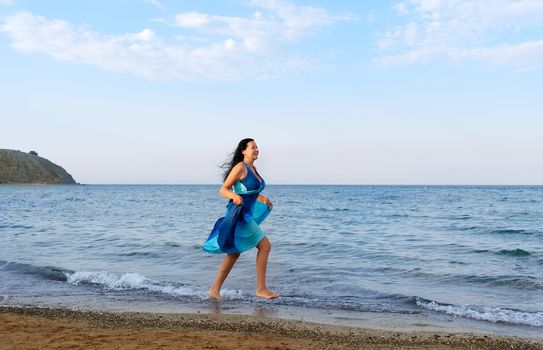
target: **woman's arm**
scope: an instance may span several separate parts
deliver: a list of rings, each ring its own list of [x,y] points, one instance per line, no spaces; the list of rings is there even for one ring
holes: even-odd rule
[[[228,199],[232,199],[235,205],[241,205],[243,202],[242,197],[231,190],[232,186],[239,180],[244,177],[244,173],[247,171],[243,165],[243,161],[234,166],[230,173],[221,187],[219,191],[220,195]]]
[[[259,195],[257,199],[257,200],[266,204],[267,204],[268,208],[271,210],[273,206],[272,202],[266,197],[261,195]]]

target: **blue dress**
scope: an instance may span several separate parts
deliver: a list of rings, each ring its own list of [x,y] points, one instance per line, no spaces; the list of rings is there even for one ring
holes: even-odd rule
[[[228,253],[240,253],[256,247],[265,236],[264,232],[259,225],[269,215],[270,211],[267,204],[257,201],[260,192],[265,188],[265,179],[259,180],[248,165],[244,163],[248,173],[246,177],[233,185],[233,191],[244,199],[241,206],[235,205],[232,200],[227,203],[225,216],[217,220],[209,236],[205,242],[203,248],[204,251],[215,254]]]

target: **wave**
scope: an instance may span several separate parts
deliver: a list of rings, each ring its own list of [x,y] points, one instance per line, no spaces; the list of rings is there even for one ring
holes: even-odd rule
[[[89,285],[115,291],[140,291],[158,294],[167,297],[181,298],[187,301],[198,302],[208,300],[207,289],[195,287],[185,284],[166,281],[156,281],[148,278],[138,273],[131,273],[117,274],[106,271],[78,271],[71,273],[66,273],[67,283],[74,285]],[[362,304],[361,299],[355,296],[322,296],[282,293],[282,298],[273,300],[274,305],[281,305],[327,309],[336,309],[354,311],[386,312],[401,313],[419,313],[415,311],[402,309],[396,309],[385,306]],[[226,301],[257,302],[260,301],[251,294],[238,290],[222,289],[221,294]]]
[[[522,229],[496,229],[498,230],[493,230],[489,232],[492,234],[526,234],[530,235],[535,233],[534,232]]]
[[[461,317],[497,323],[505,323],[521,325],[526,325],[536,327],[543,327],[543,312],[528,312],[517,310],[502,308],[496,308],[478,305],[448,304],[444,304],[416,297],[416,305],[425,309],[438,312],[445,313],[452,316]]]
[[[180,283],[154,281],[138,273],[131,273],[117,274],[106,271],[78,271],[65,274],[67,283],[74,285],[90,285],[99,286],[111,290],[138,290],[161,294],[174,297],[184,297],[190,299],[204,300],[209,298],[206,289],[198,288]],[[220,291],[225,300],[243,300],[249,298],[243,291],[224,289]]]
[[[63,281],[67,281],[66,270],[57,267],[51,266],[39,266],[30,264],[13,262],[4,261],[0,260],[0,270],[5,271],[13,271],[20,272],[25,274],[29,274],[36,275],[43,278],[52,280]]]
[[[502,235],[531,235],[538,234],[541,232],[536,230],[537,231],[522,229],[497,229],[485,228],[481,226],[467,226],[449,225],[445,228],[452,231],[471,231],[479,234]]]
[[[445,218],[453,220],[469,220],[473,218],[471,215],[465,214],[461,214],[457,215],[451,215]]]
[[[134,257],[147,257],[156,258],[161,256],[161,254],[157,252],[141,251],[131,251],[133,252],[119,253],[118,254],[119,256]]]
[[[68,202],[70,201],[81,202],[86,200],[85,198],[71,197],[66,197],[64,200]]]
[[[516,248],[518,249],[503,249],[498,251],[497,254],[502,255],[512,256],[517,257],[533,255],[531,253],[522,249]]]
[[[319,309],[410,314],[421,313],[421,308],[454,316],[486,321],[507,323],[539,327],[543,326],[543,312],[531,312],[502,308],[494,308],[476,305],[463,305],[445,304],[415,296],[411,297],[399,294],[390,294],[367,290],[348,295],[332,295],[324,294],[320,295],[291,292],[282,290],[282,297],[273,301],[273,305],[279,305],[314,308]],[[107,271],[73,271],[51,266],[37,266],[29,264],[10,262],[0,260],[0,271],[13,271],[37,275],[43,278],[60,281],[76,286],[87,286],[104,290],[116,291],[141,292],[145,294],[157,295],[162,298],[171,298],[180,299],[190,302],[204,302],[208,300],[207,289],[178,282],[153,280],[137,272],[125,273],[115,273]],[[240,290],[224,289],[220,292],[226,301],[257,303],[261,302],[251,294]]]
[[[374,272],[380,274],[385,273],[396,276],[411,276],[417,278],[421,278],[427,281],[440,284],[447,283],[455,285],[464,285],[467,283],[474,283],[492,287],[493,286],[507,287],[524,290],[543,290],[543,281],[540,277],[536,277],[531,275],[521,275],[505,274],[499,275],[475,274],[463,273],[465,274],[444,273],[439,271],[431,272],[420,267],[408,269],[408,268],[384,266],[373,269]],[[458,265],[468,265],[469,263],[457,260],[452,260],[448,263]],[[539,259],[538,263],[543,265],[543,259]]]
[[[442,304],[419,297],[411,297],[395,294],[379,294],[374,296],[375,299],[388,299],[387,303],[364,302],[358,296],[323,296],[291,294],[286,293],[280,298],[274,300],[274,304],[278,305],[367,312],[385,312],[390,313],[413,314],[421,312],[408,307],[414,303],[418,306],[429,310],[446,313],[455,316],[493,322],[503,322],[534,326],[543,326],[543,313],[531,313],[521,311],[472,305],[454,305]],[[204,289],[178,283],[154,281],[138,273],[115,274],[107,271],[79,271],[67,274],[67,282],[74,285],[93,285],[112,290],[124,290],[143,291],[173,297],[179,297],[195,301],[201,301],[208,300],[207,291]],[[223,289],[221,293],[226,301],[242,301],[249,302],[257,299],[243,291]]]
[[[193,297],[203,299],[207,298],[207,290],[197,289],[178,283],[153,281],[138,273],[115,274],[107,271],[94,272],[90,271],[75,271],[53,266],[40,266],[23,263],[9,262],[0,260],[0,271],[13,271],[25,274],[32,274],[44,279],[66,282],[73,284],[90,284],[101,285],[106,288],[113,289],[125,289],[144,290],[162,293],[166,295]],[[438,282],[454,282],[463,285],[467,283],[513,288],[523,290],[543,290],[543,283],[540,279],[533,276],[505,275],[450,274],[437,274],[427,271],[423,271],[419,268],[409,270],[393,268],[380,268],[378,272],[386,271],[395,273],[408,274],[415,277],[420,277]],[[290,305],[298,303],[305,306],[322,308],[332,308],[339,303],[337,297],[313,296],[297,298],[301,295],[291,295],[295,299],[283,300]],[[250,299],[250,295],[237,291],[226,291],[229,300]],[[348,308],[352,310],[367,311],[367,305],[360,306],[362,302],[354,300],[343,305],[344,308]],[[461,264],[463,262],[455,261],[453,263]],[[543,265],[543,258],[539,263]]]
[[[450,229],[456,231],[472,231],[480,229],[480,227],[476,226],[467,226],[465,227],[451,226]]]
[[[489,286],[493,286],[508,287],[523,290],[543,290],[543,283],[537,278],[533,276],[501,275],[484,275],[468,274],[464,275],[444,274],[440,276],[433,274],[431,276],[444,282],[449,281],[456,281],[458,285],[463,285],[466,283],[474,283]]]
[[[36,275],[41,278],[52,280],[62,281],[75,286],[91,286],[113,291],[138,291],[157,294],[167,297],[180,298],[190,301],[196,302],[208,300],[207,289],[197,287],[177,282],[153,280],[137,272],[119,274],[108,271],[74,271],[51,266],[38,266],[30,264],[10,262],[0,260],[0,271],[14,271],[19,273]],[[275,304],[330,309],[341,309],[357,311],[383,311],[396,312],[393,310],[369,308],[361,303],[360,298],[349,296],[340,297],[297,294],[286,295],[280,300],[276,299]],[[253,295],[240,290],[222,289],[221,294],[226,301],[244,301],[248,302],[258,300]]]
[[[330,212],[338,212],[351,211],[351,209],[347,208],[338,208],[340,207],[332,208],[326,208],[321,207],[314,209],[315,211]]]
[[[528,251],[518,248],[514,249],[502,249],[495,251],[490,250],[486,249],[475,249],[470,252],[475,253],[493,253],[498,255],[502,255],[514,257],[521,257],[528,256],[532,255],[532,253]]]
[[[114,291],[139,291],[156,294],[166,297],[180,298],[186,301],[201,302],[209,300],[207,289],[197,287],[187,284],[168,281],[156,281],[138,273],[130,273],[118,274],[106,271],[77,271],[66,273],[67,284],[76,285],[87,285]],[[399,298],[397,294],[392,296],[386,294],[376,293],[380,299],[388,299],[395,305],[368,302],[363,298],[351,295],[336,296],[324,295],[311,295],[295,293],[282,292],[282,298],[272,300],[274,305],[280,305],[333,310],[340,310],[370,312],[406,313],[420,313],[406,303],[407,297],[403,296]],[[221,294],[226,301],[247,302],[261,302],[254,295],[240,290],[222,289]]]
[[[402,214],[394,213],[396,214],[391,214],[386,217],[391,218],[406,218],[410,216],[407,214]]]
[[[33,226],[23,225],[15,224],[9,225],[11,224],[3,224],[5,225],[0,225],[0,229],[30,229],[34,228]]]

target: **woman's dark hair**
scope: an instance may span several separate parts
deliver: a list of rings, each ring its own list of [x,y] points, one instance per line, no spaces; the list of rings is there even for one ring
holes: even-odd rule
[[[225,181],[228,176],[235,165],[244,160],[244,155],[241,153],[246,149],[249,142],[254,141],[254,139],[250,138],[245,138],[239,142],[237,147],[235,151],[231,154],[232,159],[231,160],[226,162],[221,166],[220,167],[224,169],[226,169],[223,174],[223,181]]]

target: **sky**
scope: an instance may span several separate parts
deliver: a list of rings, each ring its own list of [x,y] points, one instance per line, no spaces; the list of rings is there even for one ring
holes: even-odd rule
[[[81,184],[220,184],[222,165],[242,138],[254,137],[261,153],[255,165],[269,184],[543,184],[543,0],[376,0],[372,1],[228,0],[169,1],[163,0],[71,1],[0,0],[0,148],[32,151],[64,167]]]

